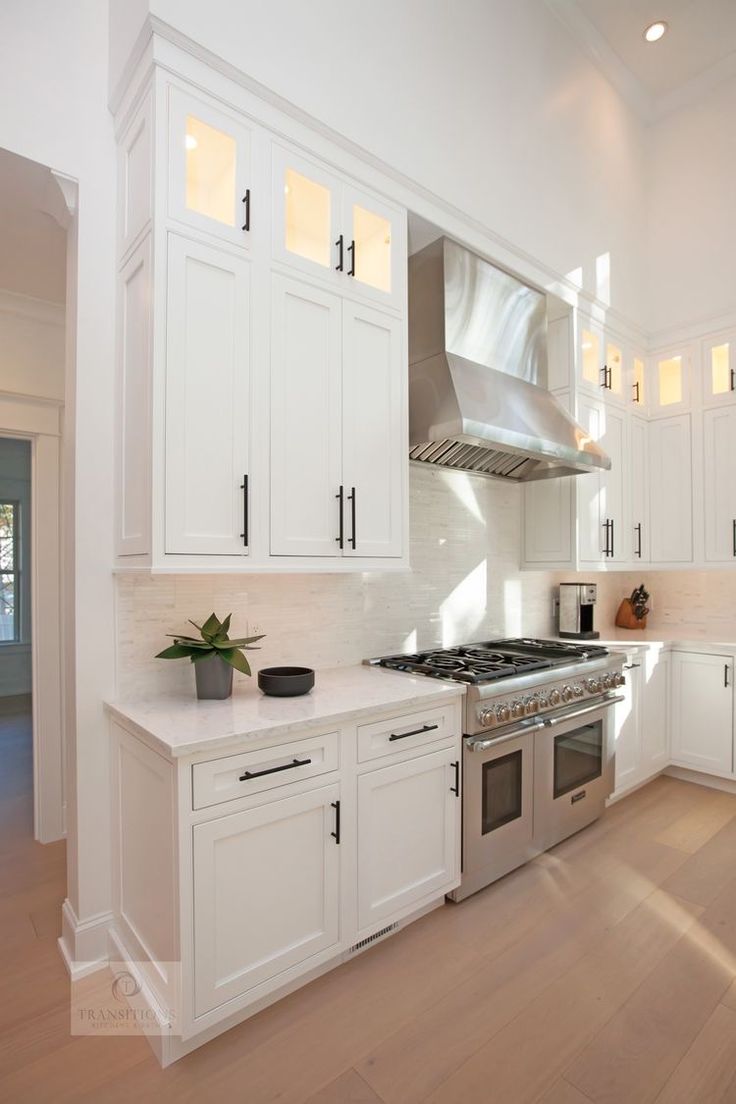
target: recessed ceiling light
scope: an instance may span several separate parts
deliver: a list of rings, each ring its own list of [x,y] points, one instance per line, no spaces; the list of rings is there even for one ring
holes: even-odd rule
[[[668,24],[664,21],[656,21],[647,26],[643,33],[645,40],[650,43],[656,42],[662,38],[668,29]]]

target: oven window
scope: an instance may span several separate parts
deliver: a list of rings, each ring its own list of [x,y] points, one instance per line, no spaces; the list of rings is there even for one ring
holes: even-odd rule
[[[570,733],[556,737],[554,743],[554,798],[557,798],[601,776],[603,768],[603,721],[598,721],[592,724],[585,725]]]
[[[483,764],[482,797],[482,835],[487,834],[522,816],[522,751],[518,750],[502,757],[493,759]]]

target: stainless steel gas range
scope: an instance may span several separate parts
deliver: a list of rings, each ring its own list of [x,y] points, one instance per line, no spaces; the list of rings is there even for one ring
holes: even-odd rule
[[[461,886],[450,895],[458,902],[594,821],[601,815],[614,784],[613,706],[623,697],[615,692],[624,684],[623,658],[599,646],[532,639],[503,639],[409,655],[380,657],[369,662],[395,670],[464,682],[467,686],[463,709],[463,870]]]

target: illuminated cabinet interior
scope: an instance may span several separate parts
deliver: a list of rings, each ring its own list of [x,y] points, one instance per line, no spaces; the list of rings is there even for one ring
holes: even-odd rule
[[[188,210],[230,226],[235,225],[235,209],[237,150],[236,140],[233,136],[210,125],[190,113],[186,118],[185,150],[186,162],[185,176],[186,186],[186,206]]]
[[[581,336],[581,369],[582,379],[587,383],[597,386],[601,383],[600,357],[600,340],[598,335],[591,331],[584,329]]]
[[[623,387],[623,360],[621,348],[608,342],[606,350],[606,365],[608,369],[609,380],[608,389],[616,395],[621,395]]]
[[[392,248],[391,223],[387,218],[358,204],[352,204],[352,219],[354,250],[354,274],[356,279],[362,283],[390,294],[392,289],[391,284],[391,254]]]
[[[304,175],[290,167],[286,167],[284,174],[284,196],[285,214],[284,245],[288,252],[324,267],[330,267],[331,254],[332,198],[329,187]]]
[[[713,397],[719,397],[730,396],[736,388],[736,365],[733,359],[733,344],[729,339],[707,347],[705,369],[706,393]]]
[[[639,358],[634,358],[633,363],[633,376],[632,380],[633,390],[633,402],[639,405],[644,405],[646,400],[645,387],[645,365],[643,360]]]
[[[683,369],[682,356],[677,355],[657,361],[657,372],[658,402],[659,406],[664,407],[681,404],[683,400]]]

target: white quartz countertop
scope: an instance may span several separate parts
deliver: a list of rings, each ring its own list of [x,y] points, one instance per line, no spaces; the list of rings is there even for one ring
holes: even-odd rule
[[[107,712],[169,757],[179,757],[251,744],[255,747],[268,747],[315,725],[340,724],[386,709],[407,710],[462,697],[465,689],[461,684],[440,681],[363,665],[317,670],[315,686],[309,694],[290,698],[269,697],[262,694],[255,679],[245,687],[238,687],[231,698],[223,701],[198,701],[192,694],[167,695],[148,700],[106,703]]]

